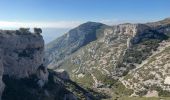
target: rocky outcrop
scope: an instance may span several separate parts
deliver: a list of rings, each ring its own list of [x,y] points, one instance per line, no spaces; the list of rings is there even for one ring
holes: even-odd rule
[[[44,54],[44,41],[41,35],[32,33],[25,31],[5,31],[1,30],[0,33],[0,48],[4,51],[3,54],[3,61],[4,71],[4,75],[7,75],[18,78],[23,78],[28,77],[33,74],[35,74],[40,65],[43,64]]]
[[[7,76],[15,79],[19,79],[28,78],[33,75],[36,74],[40,80],[42,80],[46,82],[48,81],[48,74],[47,69],[45,66],[44,69],[45,71],[42,72],[40,68],[43,63],[44,55],[44,41],[42,37],[39,33],[33,33],[29,32],[29,29],[20,28],[22,29],[14,31],[4,30],[0,30],[0,49],[1,47],[0,54],[0,97],[2,93],[4,88],[4,82],[1,80],[5,78],[2,76]]]
[[[136,35],[141,33],[145,30],[146,30],[150,28],[146,25],[142,24],[135,24],[125,23],[127,24],[122,24],[114,26],[113,25],[113,29],[114,33],[117,33],[126,35],[134,37]]]
[[[2,97],[2,100],[75,100],[79,99],[86,98],[86,97],[85,93],[89,93],[84,89],[82,88],[78,85],[70,80],[69,77],[68,73],[65,71],[60,71],[56,72],[52,70],[48,70],[46,66],[44,64],[44,41],[41,35],[42,30],[38,28],[34,28],[35,33],[31,33],[28,28],[22,28],[19,30],[14,31],[0,30],[0,85],[0,97]]]

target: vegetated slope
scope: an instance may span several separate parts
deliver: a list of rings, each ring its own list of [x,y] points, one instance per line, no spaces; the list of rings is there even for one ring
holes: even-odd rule
[[[62,68],[68,71],[72,79],[86,87],[96,89],[98,90],[105,89],[104,91],[111,90],[120,85],[121,85],[122,87],[121,82],[127,87],[123,87],[124,89],[127,88],[131,89],[136,92],[137,91],[139,91],[135,88],[131,88],[126,85],[122,79],[122,77],[128,75],[134,70],[141,66],[142,63],[148,59],[153,55],[153,52],[157,52],[159,47],[161,43],[168,40],[169,36],[169,19],[166,19],[162,21],[159,21],[159,25],[157,24],[158,22],[146,24],[125,24],[117,25],[109,27],[105,27],[100,29],[100,38],[95,39],[94,41],[90,42],[78,49],[73,53],[72,52],[70,56],[64,57],[66,58],[59,57],[60,61],[62,60],[63,61],[54,68]],[[48,51],[48,47],[47,50],[48,55],[49,53],[53,54],[53,52]],[[115,82],[118,82],[119,85],[115,85]],[[59,64],[58,60],[53,60]],[[54,64],[49,62],[50,64],[48,65]],[[57,49],[55,50],[53,51],[57,51]],[[120,94],[123,92],[119,92]],[[154,26],[152,25],[155,24]]]
[[[69,79],[63,79],[59,74],[52,70],[48,70],[49,74],[48,81],[43,87],[41,87],[37,84],[39,79],[38,78],[36,75],[33,75],[28,78],[26,78],[16,79],[5,75],[4,77],[3,75],[3,80],[6,85],[5,89],[2,96],[2,100],[88,100],[86,99],[93,100],[101,100],[97,97],[98,93],[95,93],[96,96],[93,96],[92,93],[84,89],[74,82]]]
[[[48,57],[47,62],[48,65],[49,63],[49,67],[53,67],[58,66],[61,61],[62,63],[62,59],[64,59],[68,56],[76,51],[83,46],[84,46],[90,42],[91,42],[97,39],[98,36],[100,35],[98,31],[101,31],[98,29],[104,28],[102,27],[107,27],[106,25],[99,23],[91,22],[87,22],[71,30],[67,33],[60,37],[55,40],[47,45],[46,48],[46,57]]]
[[[157,51],[154,51],[150,57],[145,60],[139,66],[138,64],[138,68],[137,68],[128,74],[124,77],[122,82],[123,82],[126,87],[130,88],[135,90],[137,94],[141,92],[139,95],[143,95],[147,94],[147,91],[152,91],[154,90],[158,92],[159,96],[170,96],[169,94],[170,86],[169,88],[170,83],[169,78],[170,78],[169,74],[170,64],[170,41],[168,40],[161,43],[160,46]],[[143,91],[144,94],[142,94]]]

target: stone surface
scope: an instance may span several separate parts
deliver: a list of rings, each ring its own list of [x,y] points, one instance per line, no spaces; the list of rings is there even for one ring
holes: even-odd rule
[[[166,84],[170,85],[170,76],[167,76],[164,81],[164,84]]]
[[[28,32],[12,31],[5,31],[1,30],[0,33],[0,48],[4,50],[3,57],[4,75],[8,75],[13,77],[20,78],[28,77],[30,75],[35,74],[40,65],[43,64],[44,50],[44,41],[41,35]]]
[[[42,65],[40,65],[36,73],[37,73],[37,78],[39,79],[38,84],[41,88],[42,87],[45,85],[46,82],[47,84],[48,80],[49,73],[46,67]]]
[[[41,35],[39,34],[30,33],[28,30],[30,29],[12,31],[4,30],[0,30],[0,71],[0,98],[4,88],[4,82],[2,81],[3,75],[6,75],[15,78],[19,79],[20,78],[25,78],[30,76],[31,75],[36,74],[38,69],[41,64],[43,64],[44,50],[44,41]],[[47,74],[46,77],[42,80],[48,79]],[[43,75],[39,75],[41,76]],[[41,78],[43,77],[39,77]]]
[[[56,72],[52,70],[48,69],[44,65],[44,41],[41,35],[40,36],[41,30],[41,29],[36,30],[34,33],[29,32],[29,28],[21,28],[20,30],[12,31],[8,31],[0,30],[0,84],[0,96],[4,100],[77,100],[77,98],[86,98],[86,96],[83,92],[88,93],[87,91],[75,83],[71,81],[67,72],[63,70],[60,70]],[[3,77],[3,82],[2,80]],[[5,86],[6,88],[3,87]]]
[[[65,80],[69,80],[70,78],[68,73],[63,69],[57,69],[56,71],[55,69],[57,76],[58,74],[58,77]]]

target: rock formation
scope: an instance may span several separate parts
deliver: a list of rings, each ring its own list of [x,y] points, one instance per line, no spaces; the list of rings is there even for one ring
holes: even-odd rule
[[[2,30],[0,30],[0,46],[1,50],[0,60],[0,89],[1,87],[0,92],[1,95],[4,87],[2,80],[2,78],[3,76],[7,76],[12,77],[17,79],[26,78],[27,78],[32,75],[37,73],[39,67],[43,64],[44,54],[44,41],[41,35],[36,34],[29,32],[29,29],[26,29],[22,28],[22,29],[14,31]],[[46,76],[45,79],[41,79],[44,80],[48,80],[48,76]],[[45,73],[48,75],[48,72]],[[39,77],[40,79],[43,77]],[[44,69],[46,69],[45,67]]]
[[[44,42],[43,38],[40,33],[43,31],[39,28],[34,28],[34,33],[30,33],[29,28],[19,28],[21,29],[14,31],[10,30],[0,30],[0,84],[0,99],[2,96],[2,100],[66,100],[64,99],[71,100],[75,100],[80,99],[80,94],[78,93],[81,93],[81,99],[82,97],[86,98],[86,97],[85,93],[89,93],[88,92],[75,83],[73,82],[69,79],[69,75],[65,71],[61,72],[56,72],[52,70],[48,70],[46,66],[44,64]],[[71,92],[69,88],[73,88],[73,87],[70,86],[74,86],[74,89]],[[64,86],[67,85],[67,88]]]
[[[0,49],[1,47],[4,52],[3,53],[3,61],[4,71],[4,75],[7,75],[18,78],[23,78],[28,77],[33,74],[35,74],[40,65],[43,64],[44,54],[44,43],[43,39],[41,35],[34,34],[29,32],[11,31],[0,31]]]

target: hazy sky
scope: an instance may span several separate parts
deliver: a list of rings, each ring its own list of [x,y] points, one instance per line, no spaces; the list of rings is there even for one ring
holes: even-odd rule
[[[19,27],[23,26],[27,27],[44,27],[65,28],[71,28],[76,26],[84,22],[89,21],[96,21],[103,22],[109,24],[119,23],[128,21],[135,22],[142,22],[159,20],[168,17],[170,17],[170,0],[0,0],[0,27]]]
[[[43,28],[43,33],[44,39],[46,44],[60,36],[65,33],[70,29],[75,27],[85,22],[90,21],[95,21],[100,22],[111,25],[120,23],[129,22],[135,23],[140,22],[155,21],[163,19],[167,17],[170,17],[170,0],[0,0],[0,29],[15,29],[21,27],[28,27],[32,28],[35,27],[39,27]]]

